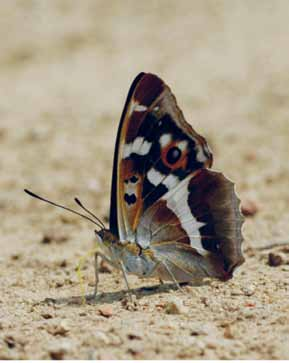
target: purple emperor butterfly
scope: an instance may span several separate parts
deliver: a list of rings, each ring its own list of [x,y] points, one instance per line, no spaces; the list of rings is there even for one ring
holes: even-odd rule
[[[76,201],[90,216],[65,208],[95,223],[99,228],[96,232],[98,247],[95,257],[96,293],[98,282],[98,256],[122,271],[128,288],[127,273],[132,273],[144,277],[157,277],[161,280],[172,281],[176,284],[206,277],[212,277],[226,280],[232,277],[234,269],[244,262],[241,249],[242,237],[241,229],[243,220],[239,210],[240,202],[234,191],[234,184],[220,173],[208,169],[212,166],[213,157],[204,137],[200,136],[185,120],[169,87],[157,75],[141,73],[135,79],[129,91],[119,126],[115,148],[111,191],[110,228],[106,229],[102,222],[82,205],[77,198]],[[31,195],[57,206],[64,207],[36,195],[26,190]]]

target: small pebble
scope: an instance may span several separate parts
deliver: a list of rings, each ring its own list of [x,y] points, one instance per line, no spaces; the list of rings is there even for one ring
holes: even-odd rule
[[[165,306],[165,312],[168,314],[183,314],[187,312],[187,311],[186,307],[185,307],[180,299],[174,298],[167,302]]]
[[[217,349],[218,345],[219,342],[216,340],[209,340],[207,343],[207,348],[214,350]]]
[[[224,338],[229,339],[233,339],[234,337],[234,336],[231,329],[230,325],[226,325],[224,329]]]
[[[283,253],[279,252],[270,252],[268,256],[268,262],[269,266],[276,267],[281,265],[285,263],[286,257]]]
[[[66,336],[68,333],[70,329],[69,328],[67,322],[63,320],[62,322],[61,320],[59,324],[55,324],[55,323],[47,327],[47,331],[52,335],[56,336],[58,335],[62,336]]]
[[[72,344],[69,342],[65,341],[61,341],[59,342],[55,342],[48,347],[48,351],[50,358],[56,360],[60,360],[64,359],[66,353],[67,353],[72,350]]]
[[[45,313],[45,312],[40,315],[45,319],[49,319],[53,318],[53,315],[49,313]]]
[[[250,296],[254,295],[255,291],[255,287],[253,285],[249,285],[247,286],[242,288],[242,290],[245,296]]]
[[[94,331],[93,338],[95,338],[97,342],[97,344],[99,344],[100,346],[107,345],[110,343],[109,337],[104,333],[105,332],[100,331],[96,331],[95,333]]]
[[[213,325],[206,323],[201,324],[198,322],[196,323],[192,323],[190,329],[190,336],[207,336],[212,333],[214,334],[215,333],[214,331],[215,327]]]
[[[7,345],[9,349],[11,349],[15,347],[16,345],[16,344],[15,340],[13,336],[9,335],[10,336],[6,336],[4,339],[4,341]]]
[[[202,302],[205,306],[209,307],[207,306],[210,306],[210,302],[208,298],[204,296],[201,296],[200,301],[201,299],[201,304]]]
[[[56,280],[55,278],[54,285],[57,289],[58,288],[63,287],[65,283],[64,279],[63,278],[59,278]]]
[[[51,359],[56,360],[62,360],[64,358],[65,352],[66,351],[60,350],[52,350],[51,352],[50,350],[50,355]]]
[[[131,340],[141,340],[142,338],[139,334],[135,333],[131,333],[127,334],[128,339]]]
[[[63,267],[67,267],[67,260],[64,259],[58,262],[58,264],[59,266],[65,268]]]
[[[244,159],[247,161],[251,162],[256,160],[257,158],[257,157],[256,153],[252,152],[248,152],[244,155]]]
[[[243,292],[238,289],[235,289],[231,291],[231,296],[238,296],[243,295]]]
[[[128,348],[127,352],[137,359],[142,353],[144,349],[143,347],[131,347],[129,348]]]
[[[247,310],[247,309],[243,311],[243,316],[248,319],[252,319],[251,318],[255,317],[255,315],[256,315],[254,311],[251,310]]]
[[[20,259],[21,258],[21,254],[19,253],[15,253],[11,255],[11,260],[14,260],[15,261]]]
[[[65,234],[58,232],[51,231],[47,231],[47,232],[43,234],[41,241],[42,244],[49,244],[53,242],[60,243],[62,243],[68,240],[68,236]]]
[[[156,306],[157,307],[164,308],[166,304],[164,303],[166,302],[161,301],[157,303]]]
[[[259,209],[256,203],[250,200],[243,200],[241,204],[241,211],[243,215],[247,217],[251,217],[253,216],[257,213]]]
[[[99,313],[104,317],[107,317],[108,318],[112,316],[113,315],[113,311],[111,306],[107,305],[103,305],[102,307],[98,308]]]
[[[132,311],[136,311],[138,307],[138,302],[136,296],[132,294],[131,296],[125,296],[125,297],[121,302],[122,306],[127,310]]]
[[[101,259],[99,270],[99,272],[106,273],[112,273],[113,269],[112,266],[109,265],[106,261],[102,260]]]

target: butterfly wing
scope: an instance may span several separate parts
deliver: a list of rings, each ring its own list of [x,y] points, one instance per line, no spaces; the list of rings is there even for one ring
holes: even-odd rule
[[[189,175],[195,171],[212,166],[212,155],[205,139],[201,136],[186,122],[182,113],[177,104],[174,96],[167,85],[159,78],[152,74],[141,73],[135,79],[129,91],[119,126],[115,150],[111,195],[110,229],[122,241],[128,240],[137,243],[142,247],[147,247],[150,240],[143,239],[137,240],[139,234],[136,233],[141,217],[145,211],[153,205],[165,194],[172,190]]]
[[[142,215],[138,229],[138,237],[152,240],[150,246],[159,261],[164,261],[178,281],[189,281],[193,278],[210,276],[225,279],[230,278],[235,267],[240,265],[244,260],[241,250],[242,237],[241,230],[243,220],[239,208],[240,202],[234,191],[234,184],[221,174],[207,169],[203,169],[195,172],[186,177],[179,185],[165,194]],[[165,278],[170,279],[166,269],[162,268],[158,273]]]

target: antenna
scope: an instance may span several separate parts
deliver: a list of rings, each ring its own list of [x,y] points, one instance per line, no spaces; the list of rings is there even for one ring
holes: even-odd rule
[[[96,221],[103,227],[101,228],[105,228],[105,227],[103,223],[96,215],[86,208],[78,198],[76,198],[74,199],[77,204],[89,214],[96,219]]]
[[[99,223],[99,220],[96,221],[89,217],[72,209],[67,207],[51,201],[36,194],[26,189],[24,189],[24,192],[33,197],[40,200],[52,205],[63,209],[69,211],[86,219],[98,226],[100,229],[104,228],[106,227],[102,224],[104,223]]]

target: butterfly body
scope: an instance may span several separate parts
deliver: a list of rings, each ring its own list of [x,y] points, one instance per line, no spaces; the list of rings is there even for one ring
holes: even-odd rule
[[[136,254],[134,248],[129,245],[123,247],[118,255],[118,258],[121,259],[126,272],[134,274],[140,277],[151,277],[157,265],[157,263],[153,257],[153,253],[147,253],[141,252],[138,254]],[[149,249],[147,252],[151,252]]]
[[[121,242],[108,230],[103,230],[97,233],[98,241],[98,246],[104,257],[108,259],[110,264],[111,264],[118,269],[124,268],[125,272],[134,274],[143,277],[147,277],[151,276],[157,264],[155,260],[153,252],[149,249],[144,250],[136,244],[128,241]]]
[[[161,244],[151,241],[152,247],[148,247],[144,249],[134,242],[124,241],[122,242],[108,230],[102,230],[96,233],[98,240],[98,250],[97,254],[118,270],[122,270],[126,273],[136,275],[143,278],[157,277],[161,280],[165,281],[182,282],[187,282],[201,279],[207,277],[214,273],[216,277],[225,280],[231,277],[231,275],[215,270],[210,268],[200,254],[190,248],[179,243],[162,241]],[[169,251],[171,248],[171,257]],[[165,259],[163,255],[167,256]]]

